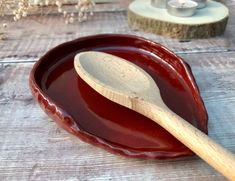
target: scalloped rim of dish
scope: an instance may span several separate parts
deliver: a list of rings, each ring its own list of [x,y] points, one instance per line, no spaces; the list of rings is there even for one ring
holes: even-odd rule
[[[204,118],[204,123],[203,130],[207,135],[208,131],[207,123],[208,125],[208,115],[203,101],[200,95],[200,92],[197,85],[194,77],[191,70],[190,66],[181,58],[164,46],[160,44],[142,37],[137,36],[133,35],[121,34],[98,34],[79,38],[74,40],[63,43],[55,47],[50,50],[35,63],[30,73],[29,80],[29,85],[32,93],[34,97],[44,111],[59,125],[70,133],[78,137],[83,141],[104,149],[112,153],[128,157],[137,158],[154,159],[161,160],[177,158],[187,156],[191,156],[195,154],[192,152],[180,152],[174,151],[170,152],[160,151],[137,151],[130,148],[126,148],[119,146],[115,145],[85,131],[81,130],[77,124],[69,114],[67,113],[58,105],[46,94],[43,91],[37,83],[35,78],[35,74],[40,64],[52,53],[56,50],[62,48],[67,45],[86,40],[105,37],[107,38],[118,37],[127,38],[131,38],[142,41],[146,43],[160,47],[164,52],[175,57],[183,66],[187,74],[187,76],[191,78],[191,82],[194,90],[198,96],[199,101],[198,103],[200,108],[199,112]]]

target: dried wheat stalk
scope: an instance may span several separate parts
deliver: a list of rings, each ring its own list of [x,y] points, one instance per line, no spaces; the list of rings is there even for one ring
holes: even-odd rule
[[[41,8],[45,7],[46,6],[52,6],[57,7],[57,11],[63,15],[65,19],[65,23],[68,24],[68,23],[72,23],[77,20],[77,21],[81,22],[86,20],[88,15],[92,15],[94,6],[95,5],[93,0],[0,0],[0,16],[10,15],[14,15],[13,16],[14,21],[17,21],[31,14],[41,10]],[[4,30],[7,26],[8,25],[4,22],[5,23],[0,23],[0,39],[5,39]],[[65,5],[69,5],[73,7],[73,12],[68,12],[65,7]]]

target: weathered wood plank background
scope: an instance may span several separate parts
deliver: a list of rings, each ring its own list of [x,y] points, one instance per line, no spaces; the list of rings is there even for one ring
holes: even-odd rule
[[[159,180],[163,181],[174,180],[180,180],[221,181],[226,179],[216,172],[197,157],[185,158],[179,160],[161,161],[155,161],[136,159],[131,159],[111,154],[103,150],[82,142],[58,127],[39,107],[33,99],[28,86],[29,73],[35,61],[51,48],[63,42],[82,36],[101,33],[126,33],[139,35],[163,44],[184,58],[191,66],[199,87],[209,115],[209,135],[234,153],[235,151],[235,54],[235,1],[229,0],[225,2],[230,10],[230,19],[226,32],[223,36],[204,40],[191,40],[183,42],[129,29],[126,19],[126,11],[102,12],[97,13],[86,22],[79,24],[65,25],[62,16],[35,16],[9,25],[8,34],[8,40],[0,42],[0,159],[0,180],[8,181],[15,180],[96,180]],[[117,10],[122,6],[118,5]]]

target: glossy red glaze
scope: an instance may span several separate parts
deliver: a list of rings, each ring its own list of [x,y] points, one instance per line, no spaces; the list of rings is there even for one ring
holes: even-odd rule
[[[78,52],[92,50],[110,53],[131,61],[144,69],[150,74],[159,86],[164,102],[176,113],[203,131],[207,133],[207,114],[196,84],[189,66],[180,58],[161,45],[142,38],[130,35],[111,35],[98,35],[81,38],[58,46],[51,50],[36,63],[30,75],[30,85],[33,95],[45,111],[59,124],[65,129],[85,141],[103,148],[112,152],[131,157],[162,159],[191,155],[194,154],[192,152],[162,128],[152,121],[137,113],[112,102],[98,94],[92,89],[77,75],[73,66],[73,61],[74,57]]]

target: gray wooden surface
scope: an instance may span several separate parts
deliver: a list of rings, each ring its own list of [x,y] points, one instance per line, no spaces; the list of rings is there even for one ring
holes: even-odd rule
[[[230,9],[230,18],[226,33],[223,36],[204,40],[193,40],[184,42],[155,35],[136,31],[128,28],[125,11],[109,12],[99,12],[85,23],[64,26],[64,20],[59,16],[54,15],[49,17],[35,16],[9,25],[9,39],[5,41],[0,41],[0,158],[0,180],[6,181],[17,180],[72,180],[157,180],[164,181],[173,180],[220,181],[226,179],[197,157],[183,158],[179,160],[159,161],[126,158],[111,154],[103,150],[80,141],[78,138],[72,136],[60,128],[44,113],[33,99],[28,86],[29,73],[35,61],[48,50],[57,44],[82,36],[101,33],[126,33],[139,35],[153,40],[163,44],[171,49],[184,58],[191,66],[199,87],[209,115],[209,135],[230,150],[235,153],[235,31],[235,1],[225,1]]]

